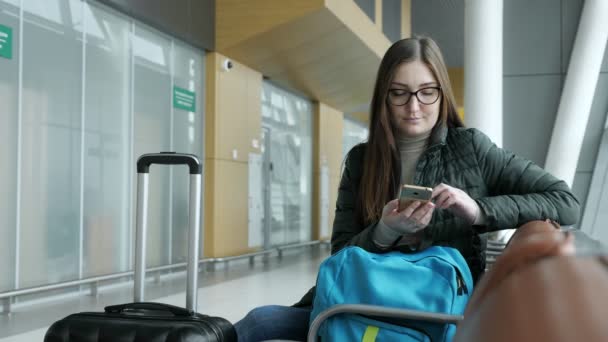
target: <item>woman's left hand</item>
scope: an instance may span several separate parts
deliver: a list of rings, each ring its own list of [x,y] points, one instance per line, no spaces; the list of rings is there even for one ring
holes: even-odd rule
[[[441,183],[433,189],[432,200],[433,198],[437,208],[446,209],[450,210],[453,214],[466,220],[470,224],[474,224],[476,219],[479,215],[480,209],[477,203],[465,192],[457,188]]]

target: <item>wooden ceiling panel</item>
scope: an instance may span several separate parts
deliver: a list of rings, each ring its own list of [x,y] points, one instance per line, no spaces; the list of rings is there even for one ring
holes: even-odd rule
[[[246,1],[240,0],[221,0],[216,2],[216,43],[217,49],[221,51],[228,47],[236,45],[250,37],[275,28],[283,23],[288,22],[324,7],[324,0],[250,0]]]
[[[303,93],[313,99],[327,104],[343,112],[349,112],[369,103],[377,69],[382,55],[389,46],[389,41],[353,1],[343,1],[325,0],[324,5],[317,8],[297,9],[298,15],[292,15],[289,20],[277,20],[274,26],[266,22],[258,24],[263,28],[251,28],[253,21],[252,17],[242,29],[255,32],[242,39],[236,39],[234,32],[239,31],[238,22],[232,22],[232,43],[217,42],[217,46],[224,46],[220,52],[260,72],[274,82]],[[239,2],[239,10],[243,11],[244,3],[256,3],[257,1]],[[276,0],[276,6],[285,6],[284,2]],[[221,40],[223,35],[218,34],[216,39]]]
[[[298,46],[309,46],[318,51],[320,49],[316,45],[316,41],[323,36],[330,35],[335,31],[341,28],[339,22],[330,19],[331,16],[324,10],[318,11],[278,26],[272,30],[253,36],[237,45],[225,49],[225,53],[246,60],[250,63],[257,65],[271,65],[275,64],[277,60],[285,60],[285,56],[290,58],[296,56],[295,51]]]

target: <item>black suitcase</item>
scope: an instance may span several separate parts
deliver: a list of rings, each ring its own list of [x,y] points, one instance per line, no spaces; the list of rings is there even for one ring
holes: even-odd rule
[[[158,154],[147,154],[140,157],[137,163],[138,178],[137,185],[137,204],[134,291],[134,303],[108,306],[103,313],[86,312],[74,314],[56,322],[49,328],[45,336],[44,342],[99,342],[112,341],[127,342],[138,341],[161,342],[237,341],[236,333],[231,323],[225,319],[196,313],[198,264],[201,182],[202,167],[195,155],[171,153],[160,153]],[[187,272],[186,309],[166,304],[144,302],[145,254],[148,180],[150,164],[188,164],[190,171],[189,237]]]

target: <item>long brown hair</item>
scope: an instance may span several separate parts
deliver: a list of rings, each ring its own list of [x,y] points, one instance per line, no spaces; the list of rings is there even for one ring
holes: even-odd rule
[[[432,134],[439,128],[443,126],[452,127],[460,127],[464,126],[456,110],[455,101],[446,66],[439,47],[431,38],[416,36],[416,37],[400,40],[394,43],[385,54],[381,62],[377,76],[371,106],[371,116],[368,141],[364,159],[363,172],[357,201],[362,223],[367,225],[379,219],[384,205],[395,197],[398,190],[400,179],[400,159],[395,137],[395,133],[386,103],[388,91],[396,70],[401,63],[420,60],[430,69],[438,82],[442,92],[439,117]]]

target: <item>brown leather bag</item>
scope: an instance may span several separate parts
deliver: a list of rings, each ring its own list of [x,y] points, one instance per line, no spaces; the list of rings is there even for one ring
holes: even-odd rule
[[[519,228],[491,270],[483,276],[475,290],[465,312],[465,319],[459,324],[454,341],[506,341],[608,341],[608,325],[604,322],[608,314],[608,262],[605,256],[581,257],[575,256],[574,234],[556,228],[551,221],[533,221]]]

